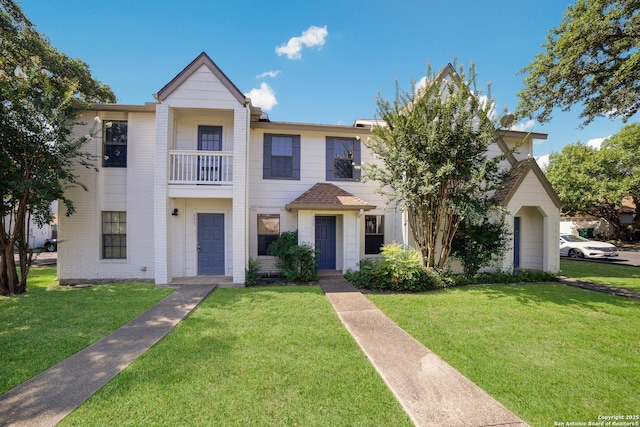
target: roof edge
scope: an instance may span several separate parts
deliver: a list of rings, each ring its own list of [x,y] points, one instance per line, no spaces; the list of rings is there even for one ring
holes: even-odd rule
[[[153,96],[161,102],[162,102],[193,74],[197,69],[204,65],[211,71],[238,101],[241,104],[245,105],[249,100],[244,95],[204,51],[202,53],[198,56],[159,91]]]

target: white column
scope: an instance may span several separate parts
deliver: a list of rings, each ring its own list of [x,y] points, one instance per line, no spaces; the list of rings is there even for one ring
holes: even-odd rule
[[[153,205],[154,217],[154,237],[155,281],[156,285],[161,285],[168,284],[171,279],[169,272],[168,239],[168,223],[167,219],[168,213],[167,187],[168,173],[169,122],[169,107],[165,104],[158,104],[156,107],[156,136],[154,158],[154,201]]]
[[[247,183],[248,167],[247,162],[249,138],[249,116],[248,107],[242,106],[234,110],[233,177],[232,222],[232,241],[233,249],[232,274],[234,283],[245,283],[245,271],[248,259],[248,235],[247,231],[248,223],[247,208],[248,200]]]

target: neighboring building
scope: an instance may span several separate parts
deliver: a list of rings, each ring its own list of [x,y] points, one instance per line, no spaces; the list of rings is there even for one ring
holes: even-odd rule
[[[578,235],[591,239],[593,238],[603,240],[619,238],[615,228],[607,220],[590,215],[581,215],[579,214],[574,216],[562,215],[560,221],[560,233]],[[632,197],[624,197],[621,203],[621,207],[619,211],[619,218],[621,226],[628,229],[632,224],[636,209],[636,206]],[[629,232],[629,238],[632,240],[638,240],[638,234]]]
[[[27,233],[28,243],[32,249],[39,248],[43,248],[47,240],[57,238],[58,220],[58,200],[51,203],[51,211],[53,218],[51,223],[40,226],[31,218],[29,218]],[[9,227],[11,223],[9,216],[7,216],[4,222],[6,230],[4,231],[9,231]]]
[[[85,148],[100,158],[98,171],[78,170],[79,179],[90,191],[74,190],[69,196],[76,204],[76,214],[60,218],[58,272],[61,284],[87,280],[146,279],[165,285],[178,278],[202,276],[228,276],[236,283],[244,283],[248,258],[258,258],[266,272],[273,269],[273,260],[265,250],[281,231],[298,230],[299,240],[314,245],[319,251],[319,268],[343,271],[357,267],[360,259],[378,255],[381,244],[410,241],[404,215],[376,191],[377,182],[360,183],[360,164],[375,162],[363,142],[370,136],[372,120],[358,120],[351,126],[270,122],[203,52],[154,96],[157,102],[138,105],[98,104],[85,113],[77,134],[88,134],[97,115],[103,129]],[[500,130],[490,152],[498,154],[521,143],[518,154],[508,155],[504,167],[514,168],[514,178],[498,197],[510,213],[508,220],[515,230],[512,247],[501,265],[506,271],[518,267],[557,272],[559,265],[558,239],[559,201],[535,162],[530,160],[533,139],[545,139],[546,135]]]

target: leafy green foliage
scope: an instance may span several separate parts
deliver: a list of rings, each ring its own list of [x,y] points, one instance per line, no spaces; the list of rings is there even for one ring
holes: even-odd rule
[[[365,288],[377,290],[408,291],[423,291],[446,287],[451,282],[448,278],[424,267],[421,262],[420,255],[416,249],[405,249],[396,242],[382,247],[380,260],[365,259],[360,261],[358,271],[348,270],[345,274],[345,278],[358,288]]]
[[[543,49],[522,72],[526,74],[524,81],[526,87],[519,93],[520,101],[517,110],[518,115],[534,118],[540,122],[549,122],[554,107],[566,111],[576,104],[583,103],[584,108],[580,115],[586,125],[599,116],[627,119],[634,115],[640,106],[640,9],[637,0],[578,0],[575,5],[571,5],[567,8],[560,26],[549,31]]]
[[[257,285],[261,277],[260,272],[261,264],[258,259],[249,258],[247,268],[245,272],[245,286],[253,286]]]
[[[506,178],[499,165],[504,156],[489,158],[486,151],[497,135],[493,111],[494,104],[490,97],[483,98],[475,85],[476,75],[473,65],[466,73],[461,66],[459,73],[450,65],[436,76],[429,67],[427,71],[427,86],[421,90],[413,86],[409,92],[397,88],[394,102],[377,98],[377,114],[384,124],[373,128],[373,138],[367,141],[367,146],[376,158],[381,159],[384,164],[363,164],[363,180],[378,180],[380,192],[387,195],[408,213],[409,226],[419,251],[422,264],[428,268],[442,270],[450,254],[452,241],[460,223],[467,217],[477,218],[484,217],[497,202],[489,197],[492,191],[500,187]]]
[[[0,0],[0,101],[0,193],[1,204],[0,213],[0,295],[24,292],[32,255],[25,229],[30,217],[38,224],[51,222],[50,204],[55,200],[63,200],[68,215],[74,212],[73,202],[65,196],[65,189],[71,186],[83,186],[76,178],[74,168],[78,166],[92,167],[92,158],[81,150],[89,136],[75,140],[71,134],[78,114],[92,102],[116,100],[109,88],[93,79],[86,64],[76,59],[71,59],[51,46],[46,38],[38,32],[13,0]],[[13,261],[13,253],[16,248],[19,254],[19,271]]]
[[[317,252],[309,244],[298,244],[298,235],[297,231],[292,231],[288,232],[283,232],[268,248],[269,253],[277,258],[276,266],[281,273],[288,279],[297,283],[304,283],[317,280],[317,267],[316,258]]]
[[[559,280],[555,274],[537,270],[523,270],[512,274],[503,272],[485,273],[480,273],[460,275],[453,276],[453,280],[456,286],[483,284],[503,284],[526,283],[533,283],[556,282]]]
[[[620,132],[604,141],[600,150],[578,143],[565,146],[561,152],[551,154],[545,174],[557,193],[563,204],[563,212],[569,215],[586,214],[605,219],[616,231],[616,238],[628,238],[629,233],[640,229],[640,215],[636,212],[631,229],[627,229],[620,221],[623,197],[631,197],[640,207],[640,124],[634,123],[623,127]]]
[[[461,260],[464,270],[465,275],[470,276],[475,274],[483,267],[488,267],[493,263],[500,260],[506,252],[509,241],[510,234],[505,225],[505,215],[502,211],[498,218],[484,217],[475,222],[466,219],[462,222],[454,239],[452,255]]]

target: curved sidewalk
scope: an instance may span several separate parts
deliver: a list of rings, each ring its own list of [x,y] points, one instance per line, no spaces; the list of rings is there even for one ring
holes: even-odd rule
[[[54,426],[96,392],[137,358],[165,336],[184,318],[211,292],[215,289],[216,285],[191,285],[181,287],[145,312],[108,336],[6,393],[0,397],[0,426]]]
[[[528,426],[524,422],[481,389],[400,328],[340,275],[320,275],[319,283],[341,320],[408,414],[416,426],[432,427],[453,426]]]

